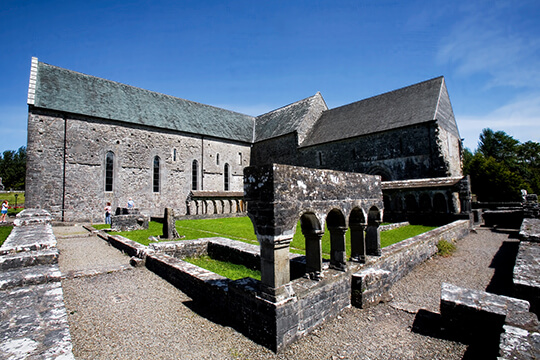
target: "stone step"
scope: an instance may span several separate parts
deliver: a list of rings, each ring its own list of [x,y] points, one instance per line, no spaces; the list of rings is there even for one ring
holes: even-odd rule
[[[54,248],[52,249],[46,249],[42,250],[5,254],[7,255],[0,256],[0,270],[6,270],[16,268],[50,264],[57,264],[59,254],[58,249]]]
[[[4,290],[20,286],[35,285],[43,284],[51,282],[56,282],[61,280],[61,273],[57,264],[49,264],[47,265],[41,265],[29,267],[15,268],[0,272],[0,290]]]

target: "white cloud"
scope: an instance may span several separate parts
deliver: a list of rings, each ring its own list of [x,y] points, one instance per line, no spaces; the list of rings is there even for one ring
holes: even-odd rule
[[[534,14],[527,14],[524,18],[520,16],[520,12],[527,13],[527,5],[522,8],[516,4],[510,4],[510,6],[490,7],[485,5],[481,8],[477,7],[468,9],[464,17],[453,26],[449,34],[443,40],[436,58],[442,63],[455,65],[457,74],[467,76],[478,74],[488,75],[489,79],[486,85],[489,87],[498,86],[527,87],[538,88],[540,81],[540,42],[537,31],[531,31],[528,23]]]
[[[465,138],[464,145],[473,151],[476,148],[480,133],[485,128],[490,128],[495,131],[501,130],[505,132],[521,142],[531,141],[540,142],[540,93],[528,96],[502,106],[484,115],[478,116],[462,115],[456,114],[461,137]]]

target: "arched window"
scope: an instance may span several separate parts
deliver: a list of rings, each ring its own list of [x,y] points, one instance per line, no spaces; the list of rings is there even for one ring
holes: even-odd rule
[[[113,190],[113,186],[114,164],[114,155],[110,150],[106,155],[105,177],[105,191],[108,192],[112,192]]]
[[[160,188],[160,158],[157,156],[154,157],[153,168],[153,192],[159,192]]]
[[[224,189],[225,191],[229,191],[229,165],[227,162],[224,166]]]
[[[192,167],[192,190],[197,190],[198,186],[198,164],[197,160],[193,160]]]

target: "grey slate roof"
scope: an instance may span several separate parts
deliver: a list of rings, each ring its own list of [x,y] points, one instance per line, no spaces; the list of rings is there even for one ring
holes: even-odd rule
[[[255,129],[255,142],[269,139],[299,131],[299,137],[301,137],[308,131],[311,126],[319,117],[322,112],[328,109],[320,93],[315,94],[315,95],[296,102],[257,117]]]
[[[402,127],[437,120],[441,126],[455,135],[459,136],[457,127],[443,77],[439,77],[390,92],[340,107],[325,111],[315,124],[310,134],[306,137],[306,141],[301,144],[302,147],[346,139]]]
[[[190,133],[251,143],[265,140],[296,132],[299,144],[303,147],[355,137],[435,120],[446,130],[460,137],[443,76],[337,108],[329,110],[320,93],[257,117],[247,115],[154,92],[42,63],[33,57],[28,100],[28,104],[41,108],[149,126]]]
[[[252,143],[253,137],[254,118],[250,116],[178,98],[95,77],[39,62],[37,69],[34,106],[42,108],[155,127]]]

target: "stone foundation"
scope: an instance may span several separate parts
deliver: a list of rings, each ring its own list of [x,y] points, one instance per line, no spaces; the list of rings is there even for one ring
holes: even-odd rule
[[[111,216],[111,228],[120,231],[130,231],[135,230],[148,229],[149,218],[145,215],[141,214],[139,210],[137,209],[117,208],[115,214]]]
[[[61,284],[61,274],[58,267],[58,252],[54,235],[50,224],[51,216],[45,211],[27,209],[20,213],[14,222],[15,227],[0,249],[0,302],[2,306],[0,313],[0,355],[1,359],[73,359],[71,340]]]
[[[383,249],[380,257],[368,256],[365,264],[347,261],[345,271],[333,269],[327,261],[323,262],[321,277],[314,281],[306,275],[306,256],[288,253],[291,280],[282,290],[287,296],[277,299],[269,295],[263,282],[250,278],[233,281],[181,260],[186,257],[206,255],[223,260],[244,264],[249,267],[260,269],[260,247],[223,238],[212,238],[171,242],[153,243],[146,247],[119,236],[103,235],[113,246],[123,249],[129,254],[145,259],[147,268],[158,274],[176,286],[196,301],[205,304],[228,324],[254,341],[277,352],[284,348],[352,304],[359,306],[373,305],[388,298],[388,291],[393,283],[406,274],[415,266],[436,252],[436,242],[441,239],[458,239],[468,234],[468,221],[459,221]],[[361,277],[367,291],[360,297],[351,294],[351,278],[354,290],[364,286],[353,283],[359,274],[375,274],[371,277]],[[380,287],[384,290],[381,297],[375,295]],[[417,259],[407,263],[407,257]]]

